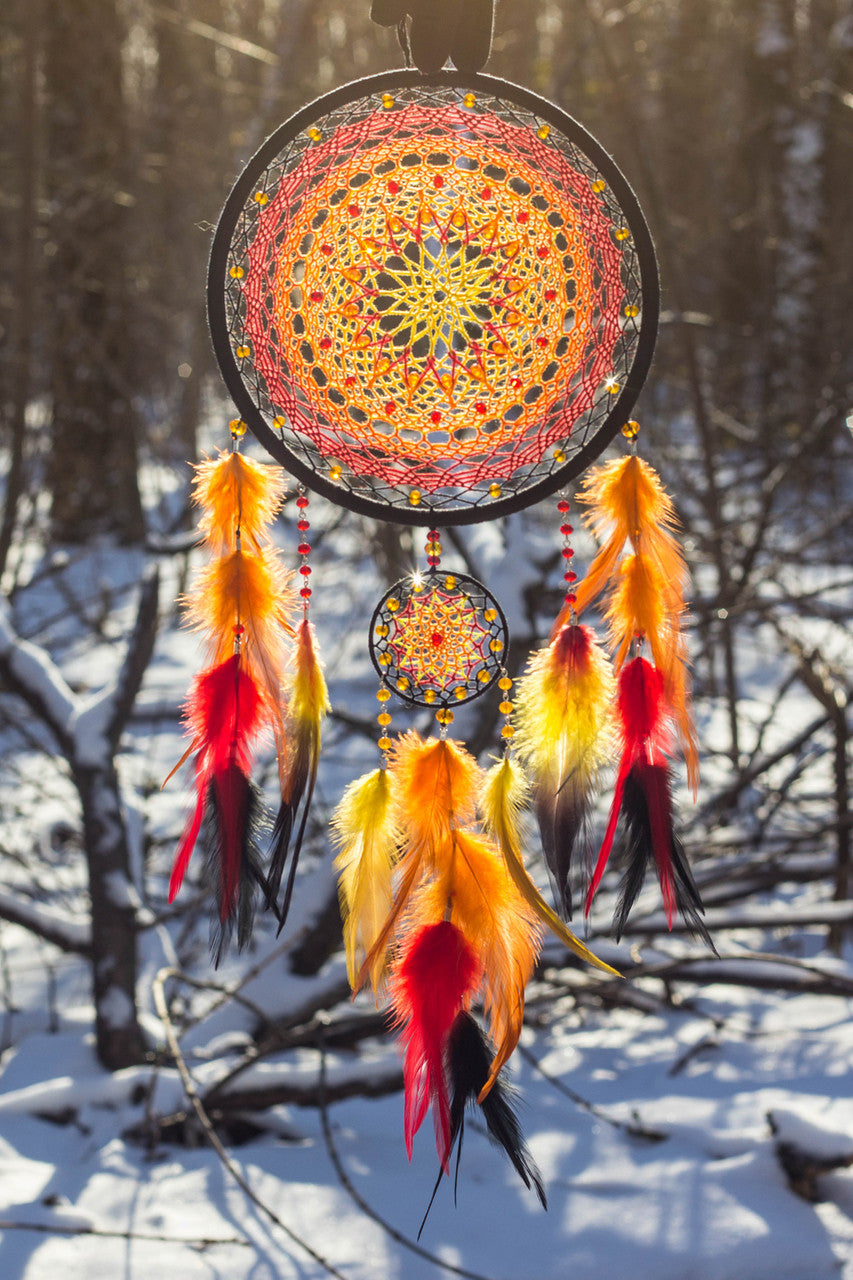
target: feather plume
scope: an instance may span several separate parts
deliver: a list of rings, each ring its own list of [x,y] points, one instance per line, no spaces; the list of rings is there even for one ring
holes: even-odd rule
[[[671,787],[668,760],[671,740],[663,673],[645,659],[639,656],[626,665],[619,674],[617,704],[622,750],[607,827],[587,897],[587,913],[610,856],[620,814],[624,815],[628,832],[629,864],[616,913],[616,926],[621,935],[630,909],[642,885],[648,857],[655,857],[667,918],[670,927],[677,906],[697,931],[710,942],[699,916],[703,908],[682,847],[673,833]]]
[[[579,836],[585,830],[598,786],[599,774],[611,755],[611,708],[614,686],[609,660],[589,627],[569,624],[560,629],[549,646],[532,655],[516,693],[514,747],[531,777],[535,811],[556,901],[560,913],[571,919],[572,903],[569,879],[574,849]]]
[[[304,618],[297,628],[293,678],[289,693],[287,726],[288,750],[287,765],[282,790],[282,802],[276,819],[270,855],[269,890],[272,902],[277,901],[284,869],[289,857],[290,863],[283,900],[278,911],[280,932],[286,919],[294,885],[296,870],[315,784],[321,743],[322,723],[330,708],[326,683],[316,648],[311,624]],[[297,816],[300,820],[293,837]]]
[[[218,775],[225,775],[233,766],[247,774],[251,769],[253,742],[262,724],[262,700],[252,677],[244,670],[239,655],[233,655],[223,662],[197,676],[186,702],[183,718],[193,736],[188,750],[172,771],[176,770],[191,753],[195,752],[196,806],[188,822],[177,851],[169,886],[169,902],[173,901],[180,888],[200,831],[213,780]]]
[[[647,639],[655,662],[664,675],[667,699],[685,758],[689,784],[695,795],[698,788],[698,747],[690,700],[684,625],[686,614],[684,596],[689,575],[674,531],[678,523],[673,504],[654,469],[636,455],[629,455],[592,470],[579,498],[591,508],[587,521],[602,545],[582,581],[576,586],[574,604],[565,606],[554,625],[552,639],[570,616],[571,607],[578,615],[603,592],[607,593],[606,617],[617,671],[628,660],[633,642],[638,635]],[[633,552],[619,565],[619,559],[627,543]]]
[[[218,920],[212,945],[217,965],[235,917],[238,917],[238,945],[245,945],[251,932],[252,903],[254,884],[259,878],[256,850],[257,802],[249,779],[255,739],[263,723],[264,706],[259,691],[250,674],[244,670],[239,653],[197,676],[185,707],[185,720],[194,737],[189,752],[196,752],[195,765],[197,800],[176,854],[169,889],[169,902],[173,901],[180,888],[199,836],[206,848],[205,880],[215,888],[218,910]]]
[[[591,471],[579,499],[591,507],[588,522],[602,546],[583,579],[575,588],[575,610],[579,614],[603,591],[611,579],[626,541],[630,541],[635,551],[648,555],[656,564],[661,575],[670,581],[674,589],[683,590],[686,579],[686,568],[673,532],[677,525],[677,519],[672,502],[653,468],[635,454],[611,461]]]
[[[350,984],[355,988],[360,964],[373,946],[391,909],[393,889],[392,880],[398,841],[398,836],[392,801],[392,791],[387,769],[377,769],[347,786],[332,818],[333,839],[339,851],[334,863],[339,873],[339,894]],[[375,956],[369,975],[374,994],[379,995],[385,972],[385,954]]]
[[[236,929],[238,949],[243,949],[249,942],[253,929],[256,885],[264,882],[260,870],[259,831],[260,797],[250,780],[235,763],[213,776],[201,834],[202,843],[205,851],[204,877],[207,884],[214,888],[217,908],[211,919],[211,949],[215,968],[219,965],[224,950]]]
[[[216,458],[203,461],[195,469],[193,497],[202,510],[199,528],[214,554],[223,556],[236,549],[239,540],[256,550],[260,548],[266,527],[273,521],[282,503],[284,488],[281,469],[256,462],[235,451],[221,451]]]
[[[547,904],[525,869],[521,853],[520,824],[520,811],[525,791],[523,776],[508,755],[503,760],[487,773],[482,795],[482,808],[485,828],[501,850],[511,880],[531,911],[578,957],[606,972],[618,975],[616,970],[597,958],[573,933]]]
[[[356,979],[355,990],[359,990],[377,965],[382,968],[394,932],[415,888],[421,880],[447,864],[452,857],[456,829],[474,820],[480,772],[476,762],[458,743],[443,739],[424,740],[413,730],[398,740],[392,757],[391,770],[400,831],[401,853],[397,886],[388,916],[363,962]],[[443,907],[436,918],[441,919]]]
[[[282,775],[285,767],[286,755],[284,692],[285,658],[282,634],[294,634],[290,622],[295,598],[280,567],[276,553],[269,547],[255,554],[237,550],[210,563],[199,574],[189,603],[188,616],[193,625],[208,632],[210,657],[213,662],[223,661],[233,648],[235,627],[242,627],[242,648],[245,663],[260,689],[269,710]]]
[[[480,964],[474,951],[458,928],[447,920],[414,929],[407,937],[391,976],[391,992],[395,1020],[402,1028],[402,1037],[406,1047],[404,1070],[405,1091],[404,1128],[407,1153],[411,1160],[414,1136],[424,1119],[428,1106],[432,1104],[438,1154],[442,1168],[446,1167],[450,1149],[450,1107],[445,1059],[449,1034],[458,1013],[470,1006],[480,978]]]
[[[485,1089],[490,1088],[499,1071],[516,1047],[522,1026],[525,986],[532,972],[538,950],[539,931],[535,916],[516,886],[498,850],[491,843],[467,831],[456,830],[444,850],[445,858],[434,879],[424,882],[412,897],[406,919],[406,928],[417,927],[426,922],[448,919],[461,930],[483,965],[482,999],[496,1053]]]
[[[488,1078],[491,1053],[481,1028],[469,1013],[463,1011],[457,1015],[450,1032],[447,1059],[450,1082],[450,1154],[455,1146],[457,1151],[457,1176],[464,1134],[465,1110],[470,1105],[474,1105]],[[543,1207],[547,1210],[547,1201],[541,1175],[527,1148],[517,1116],[512,1106],[510,1092],[499,1077],[480,1105],[490,1141],[502,1148],[527,1188],[535,1191]],[[441,1168],[418,1234],[419,1239],[445,1170]]]
[[[704,908],[682,844],[674,829],[671,773],[665,764],[640,761],[631,768],[625,782],[621,810],[625,833],[626,864],[614,918],[614,927],[617,938],[621,937],[630,911],[642,887],[648,862],[654,859],[661,887],[666,914],[670,927],[676,908],[691,928],[712,950],[716,950],[702,918]]]

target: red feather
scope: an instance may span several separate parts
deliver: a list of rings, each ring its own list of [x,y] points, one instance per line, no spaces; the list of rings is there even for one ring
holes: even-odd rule
[[[616,709],[622,744],[622,751],[607,828],[587,895],[585,911],[588,915],[593,898],[602,878],[612,847],[628,774],[634,765],[644,760],[650,764],[666,765],[669,742],[663,693],[663,677],[659,670],[642,657],[637,657],[621,669],[618,679]]]
[[[586,900],[587,914],[607,864],[620,815],[624,823],[627,863],[614,919],[617,937],[621,936],[629,912],[643,884],[647,863],[653,858],[660,883],[667,922],[671,928],[676,909],[680,911],[690,925],[713,949],[713,944],[701,918],[704,909],[682,845],[674,830],[671,773],[668,762],[671,711],[665,697],[665,678],[659,669],[639,656],[623,667],[618,680],[617,709],[622,741],[622,752],[608,824]]]
[[[197,802],[178,848],[169,886],[169,902],[173,901],[180,888],[200,831],[213,785],[227,859],[232,859],[235,842],[244,840],[246,803],[244,794],[251,768],[253,741],[262,723],[263,704],[257,685],[242,665],[240,655],[236,654],[197,676],[186,704],[185,719],[194,735],[188,754],[197,751],[195,762]],[[237,787],[235,773],[244,777],[245,787]],[[238,828],[241,811],[243,826]]]
[[[411,1160],[414,1136],[424,1119],[428,1106],[432,1104],[438,1155],[443,1168],[447,1166],[451,1144],[449,1083],[446,1059],[449,1036],[457,1014],[470,1006],[481,976],[480,962],[460,930],[448,920],[418,928],[407,940],[391,980],[391,991],[396,1021],[404,1026],[402,1037],[406,1047],[404,1070],[405,1095],[404,1128],[407,1153]]]

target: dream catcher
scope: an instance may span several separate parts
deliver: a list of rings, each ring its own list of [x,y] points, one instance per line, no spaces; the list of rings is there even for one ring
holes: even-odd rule
[[[614,923],[618,935],[653,861],[670,923],[676,908],[704,935],[699,897],[673,826],[670,755],[680,744],[695,788],[696,746],[689,705],[683,630],[685,572],[674,536],[674,510],[655,472],[638,457],[631,411],[651,361],[659,313],[654,248],[636,199],[614,163],[588,133],[549,102],[495,78],[448,70],[385,74],[346,86],[300,111],[269,138],[236,182],[215,235],[209,273],[210,324],[219,365],[238,410],[231,451],[200,467],[197,492],[212,559],[197,588],[194,618],[210,635],[211,667],[199,677],[187,707],[199,796],[172,875],[175,892],[199,834],[204,836],[216,900],[216,946],[236,926],[239,943],[248,936],[251,897],[261,897],[284,923],[316,767],[327,694],[310,624],[309,489],[356,513],[424,528],[424,567],[383,591],[367,639],[378,676],[378,765],[346,789],[332,821],[350,981],[387,1001],[405,1048],[406,1148],[431,1107],[441,1170],[446,1172],[471,1102],[528,1186],[545,1196],[503,1085],[503,1068],[520,1038],[525,990],[546,928],[579,957],[606,970],[571,930],[573,863],[588,861],[587,911],[618,832],[627,857]],[[517,511],[555,494],[566,598],[550,639],[515,687],[506,666],[509,637],[501,605],[489,586],[442,566],[441,530]],[[278,470],[244,460],[238,448],[245,424],[298,486],[300,566],[287,586],[265,532],[282,497]],[[486,771],[450,732],[455,708],[486,694],[499,698],[502,754]],[[255,741],[271,731],[279,754],[280,807],[267,858],[258,847],[250,773]],[[603,547],[581,582],[575,573],[569,488],[622,429],[627,453],[589,473],[578,496]],[[540,895],[522,861],[522,812],[534,808],[557,910]],[[614,797],[600,852],[590,851],[589,817],[603,773],[615,770]],[[391,734],[394,701],[434,711],[435,735]],[[600,641],[582,616],[600,598],[607,632]],[[389,23],[424,5],[375,4]],[[411,35],[429,43],[415,20]]]

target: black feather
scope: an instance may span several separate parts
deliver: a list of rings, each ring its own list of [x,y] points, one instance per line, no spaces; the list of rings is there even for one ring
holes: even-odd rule
[[[270,847],[269,866],[267,881],[267,902],[279,920],[278,934],[285,924],[293,892],[298,862],[304,838],[309,811],[316,781],[318,759],[315,751],[305,774],[295,781],[288,801],[283,800],[274,823]],[[289,861],[289,867],[282,900],[278,902],[282,879]]]
[[[210,782],[201,833],[201,844],[204,856],[203,871],[205,884],[215,887],[215,907],[211,914],[210,947],[214,968],[218,966],[235,933],[238,950],[245,949],[252,936],[255,911],[255,886],[262,882],[260,846],[263,824],[263,805],[257,788],[235,765],[230,772],[229,784],[233,789],[241,818],[242,846],[240,852],[239,878],[235,902],[228,902],[225,897],[222,817],[215,782]]]
[[[694,933],[715,951],[711,937],[701,917],[704,909],[699,892],[690,870],[683,844],[675,832],[671,819],[672,811],[671,780],[668,768],[664,764],[645,764],[633,766],[626,779],[620,815],[624,823],[624,848],[627,862],[614,915],[614,928],[617,940],[621,937],[630,911],[642,887],[649,861],[654,857],[654,834],[647,789],[650,785],[658,788],[668,815],[667,826],[677,908]]]
[[[474,1105],[489,1076],[492,1055],[484,1034],[476,1022],[468,1013],[462,1012],[455,1019],[448,1039],[447,1064],[451,1088],[450,1119],[450,1154],[458,1140],[456,1175],[457,1180],[464,1130],[465,1111],[469,1104]],[[509,1101],[509,1092],[498,1077],[480,1106],[490,1140],[503,1149],[526,1186],[534,1189],[543,1207],[547,1209],[547,1201],[541,1175],[526,1146],[518,1119]],[[439,1174],[418,1233],[419,1239],[441,1181],[443,1170]]]

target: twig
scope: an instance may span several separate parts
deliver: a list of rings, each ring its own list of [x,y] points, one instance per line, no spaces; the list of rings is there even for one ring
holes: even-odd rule
[[[238,1167],[225,1150],[202,1103],[180,1048],[165,997],[165,983],[170,978],[181,978],[182,974],[171,968],[163,968],[156,974],[152,987],[155,1007],[164,1027],[169,1048],[178,1069],[185,1091],[208,1141],[229,1174],[258,1209],[294,1243],[306,1253],[328,1274],[340,1280],[347,1280],[344,1275],[290,1228],[281,1219],[253,1190]]]
[[[632,1137],[651,1142],[659,1142],[666,1139],[666,1133],[646,1127],[635,1117],[633,1121],[625,1121],[613,1116],[575,1091],[558,1077],[551,1075],[531,1051],[519,1043],[518,1051],[522,1058],[526,1061],[554,1088],[569,1098],[580,1108],[600,1120]]]
[[[172,1244],[182,1244],[201,1249],[219,1245],[238,1245],[242,1247],[252,1247],[250,1241],[239,1237],[205,1238],[193,1238],[126,1230],[125,1231],[104,1229],[83,1225],[17,1222],[0,1218],[0,1231],[15,1230],[49,1234],[72,1235],[85,1235],[101,1238],[108,1238],[130,1240],[141,1240]]]
[[[328,1113],[326,1090],[326,1059],[323,1022],[318,1018],[316,1042],[320,1058],[320,1070],[319,1107],[323,1134],[329,1155],[341,1185],[362,1212],[381,1227],[389,1236],[408,1250],[446,1272],[472,1280],[491,1280],[483,1275],[444,1261],[407,1237],[384,1218],[363,1198],[349,1178],[333,1140]]]

